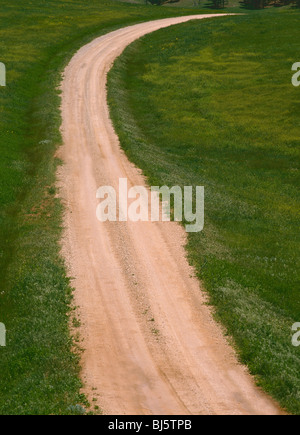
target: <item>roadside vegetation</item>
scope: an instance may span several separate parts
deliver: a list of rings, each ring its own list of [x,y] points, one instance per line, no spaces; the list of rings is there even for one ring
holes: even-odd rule
[[[246,15],[190,23],[159,31],[132,44],[116,62],[109,76],[109,99],[112,117],[123,147],[129,158],[147,175],[149,185],[195,185],[205,186],[206,194],[205,228],[202,233],[190,234],[187,247],[189,259],[208,292],[217,319],[222,322],[243,363],[247,364],[257,383],[291,413],[300,414],[300,349],[291,345],[292,325],[300,320],[299,177],[300,150],[299,145],[299,89],[291,86],[292,64],[299,61],[300,11],[279,9],[250,13]]]
[[[77,323],[72,305],[72,292],[59,251],[62,220],[62,206],[56,194],[55,175],[58,162],[54,155],[61,141],[59,130],[61,123],[59,111],[60,102],[58,89],[63,68],[76,50],[94,38],[117,28],[143,21],[171,16],[190,14],[190,10],[157,8],[113,2],[108,0],[2,0],[0,24],[0,59],[7,67],[7,87],[0,87],[0,274],[1,278],[0,297],[0,321],[7,327],[7,347],[0,349],[0,414],[79,414],[89,405],[80,393],[79,352],[69,331],[69,322]]]
[[[140,4],[149,4],[157,6],[177,7],[192,8],[223,9],[227,9],[231,12],[241,10],[254,10],[274,8],[286,8],[293,7],[300,8],[300,0],[122,0],[122,1],[131,3]]]

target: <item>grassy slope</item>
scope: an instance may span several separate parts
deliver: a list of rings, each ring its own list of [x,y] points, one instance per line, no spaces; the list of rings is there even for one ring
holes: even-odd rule
[[[259,384],[291,412],[300,413],[300,350],[291,346],[291,325],[300,319],[299,276],[299,89],[291,86],[291,65],[299,59],[299,11],[266,11],[239,17],[229,17],[178,26],[148,36],[130,46],[122,57],[118,59],[109,77],[109,96],[113,118],[122,144],[130,159],[143,169],[151,185],[204,185],[206,189],[206,224],[204,233],[190,235],[188,247],[190,262],[195,265],[199,278],[204,281],[217,315],[233,338],[241,358],[257,378]]]
[[[55,172],[57,163],[53,156],[60,142],[59,96],[56,90],[60,80],[60,72],[74,51],[94,37],[119,27],[139,21],[183,14],[191,12],[122,4],[103,0],[37,0],[29,2],[22,0],[1,0],[0,18],[0,61],[7,65],[7,88],[0,88],[0,274],[1,278],[0,299],[0,322],[5,323],[8,331],[7,348],[0,348],[0,414],[54,414],[75,412],[70,407],[85,400],[79,393],[80,386],[78,357],[72,350],[72,341],[68,327],[69,318],[75,315],[70,311],[71,291],[59,253],[59,241],[61,234],[61,204],[55,197]]]
[[[212,0],[200,0],[200,4],[197,0],[180,0],[175,2],[171,1],[169,3],[165,3],[162,7],[171,8],[189,8],[194,10],[201,9],[205,9],[209,12],[213,8],[212,4]],[[246,12],[249,8],[244,5],[241,0],[226,0],[225,8],[218,10],[221,12]],[[120,0],[123,2],[128,3],[141,4],[145,4],[145,0]],[[290,6],[284,6],[280,9],[290,9]]]

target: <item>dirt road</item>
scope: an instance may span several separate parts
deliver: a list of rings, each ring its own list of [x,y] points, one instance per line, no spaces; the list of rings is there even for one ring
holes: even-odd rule
[[[63,244],[63,252],[74,280],[76,303],[79,307],[82,323],[81,331],[85,351],[82,359],[83,375],[89,397],[97,396],[99,404],[106,414],[276,414],[280,412],[276,405],[258,389],[244,367],[238,364],[234,353],[223,337],[221,329],[213,320],[204,295],[186,260],[184,247],[186,236],[180,225],[175,223],[100,223],[96,218],[96,208],[100,201],[96,199],[97,188],[106,185],[118,188],[119,178],[127,178],[129,185],[146,185],[141,172],[131,164],[121,150],[109,116],[106,95],[106,75],[115,59],[127,45],[143,35],[164,27],[187,21],[192,17],[183,17],[150,22],[119,30],[99,38],[81,49],[74,57],[65,71],[62,101],[64,147],[60,151],[64,164],[59,173],[61,192],[66,208],[66,228]],[[192,16],[200,20],[208,16]]]

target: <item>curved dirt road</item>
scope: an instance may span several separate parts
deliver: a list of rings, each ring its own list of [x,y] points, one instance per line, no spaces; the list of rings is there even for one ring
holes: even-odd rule
[[[179,414],[279,414],[279,408],[257,388],[245,368],[238,364],[235,355],[212,318],[209,308],[205,304],[205,297],[185,258],[184,244],[186,240],[184,230],[177,223],[100,223],[96,218],[96,208],[99,202],[95,197],[99,186],[109,185],[118,188],[119,178],[127,178],[129,186],[145,184],[141,172],[132,165],[121,150],[109,117],[106,96],[106,75],[116,57],[132,42],[143,35],[164,27],[194,19],[207,18],[200,16],[167,19],[128,27],[101,37],[81,49],[74,57],[65,71],[62,103],[64,144],[60,155],[64,162],[59,174],[61,192],[67,210],[65,219],[66,229],[63,244],[63,254],[67,260],[75,289],[75,302],[79,307],[82,323],[81,332],[85,350],[82,361],[85,392],[91,397],[96,397],[105,414]]]

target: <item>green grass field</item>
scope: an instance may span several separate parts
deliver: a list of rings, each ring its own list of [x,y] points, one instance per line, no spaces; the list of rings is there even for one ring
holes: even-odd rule
[[[208,290],[218,315],[233,336],[242,358],[259,377],[260,384],[292,412],[299,413],[299,351],[290,345],[292,323],[300,320],[297,296],[299,246],[296,229],[296,212],[299,208],[297,134],[298,91],[290,86],[291,64],[296,62],[299,14],[263,11],[245,17],[187,25],[157,33],[132,46],[117,64],[111,76],[111,103],[114,116],[123,145],[131,159],[144,169],[151,182],[174,184],[200,184],[206,187],[207,222],[204,233],[189,238],[189,254]],[[7,87],[0,89],[0,277],[0,321],[7,326],[7,347],[0,349],[0,414],[81,414],[82,406],[93,412],[80,392],[79,360],[80,350],[70,332],[70,322],[77,326],[76,310],[72,307],[72,289],[59,253],[63,207],[56,197],[55,174],[58,162],[54,154],[61,142],[58,86],[62,70],[76,50],[97,36],[126,25],[158,18],[190,14],[192,9],[135,5],[106,0],[2,0],[0,20],[0,60],[7,66]],[[253,35],[247,45],[245,35]],[[131,80],[126,74],[130,70]]]
[[[85,399],[80,393],[78,349],[74,348],[68,325],[76,315],[71,308],[71,289],[59,251],[62,209],[60,202],[55,196],[55,173],[58,162],[54,157],[57,148],[61,142],[59,131],[61,120],[59,110],[60,99],[57,89],[61,78],[60,74],[74,52],[95,37],[119,27],[142,21],[170,16],[190,14],[190,10],[172,10],[125,4],[104,0],[2,0],[0,23],[0,61],[7,65],[7,87],[0,88],[0,271],[1,280],[0,295],[0,319],[7,327],[7,348],[0,348],[0,414],[70,414],[82,412],[77,403],[87,407]]]
[[[291,85],[291,65],[299,60],[300,14],[298,10],[264,11],[237,17],[229,17],[181,25],[157,32],[131,45],[117,61],[109,77],[109,96],[112,116],[123,146],[129,157],[147,175],[150,185],[205,185],[206,193],[205,231],[189,236],[188,251],[190,260],[209,293],[211,302],[216,309],[216,316],[225,326],[243,362],[247,364],[261,386],[275,398],[291,413],[300,414],[300,350],[291,345],[292,325],[300,320],[299,280],[300,276],[299,227],[299,112],[300,90]]]
[[[208,13],[213,7],[213,0],[169,0],[169,2],[163,3],[163,7],[170,8],[183,8],[196,10],[199,9],[205,9]],[[221,12],[249,12],[250,8],[244,4],[243,0],[225,0],[225,7],[218,10]],[[146,0],[120,0],[125,3],[138,4],[145,4]],[[270,5],[266,6],[266,10],[272,8],[270,9],[274,9],[274,4],[276,0],[274,2],[267,0]],[[282,10],[291,8],[291,5],[281,5],[280,8]],[[280,0],[277,0],[278,4]]]

